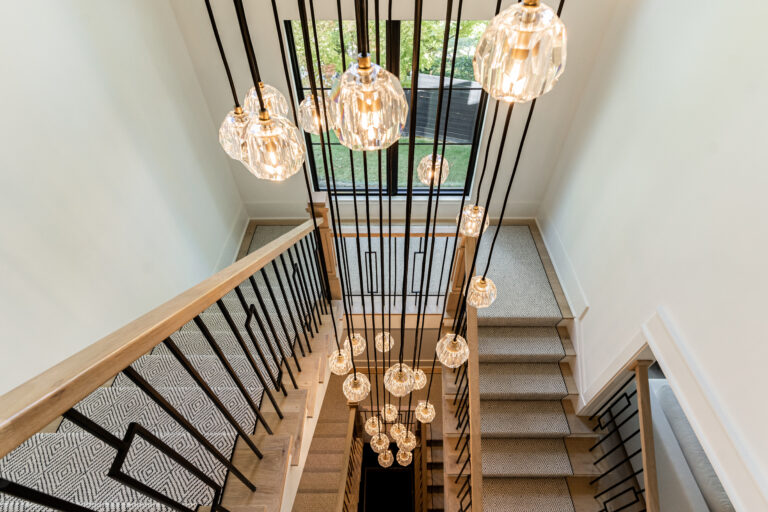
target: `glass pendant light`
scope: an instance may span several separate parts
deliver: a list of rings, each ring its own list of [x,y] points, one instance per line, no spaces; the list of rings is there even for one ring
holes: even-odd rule
[[[442,184],[446,182],[449,172],[449,165],[447,161],[439,155],[435,155],[429,154],[422,158],[417,167],[417,174],[421,183],[428,186]]]
[[[385,149],[399,139],[407,118],[408,106],[404,92],[397,77],[371,61],[367,54],[361,54],[357,62],[344,72],[333,88],[331,94],[331,112],[333,119],[331,124],[341,144],[354,151],[369,151]]]
[[[365,350],[366,346],[366,341],[364,337],[358,333],[354,333],[351,337],[352,351],[353,355],[357,356],[363,354]],[[350,346],[350,336],[345,340],[343,346],[345,350],[349,350]]]
[[[475,238],[479,236],[480,232],[480,226],[482,222],[484,214],[484,207],[475,205],[467,205],[462,210],[461,218],[457,217],[457,222],[460,222],[459,232],[462,236]],[[489,220],[486,216],[482,231],[485,232],[489,225]]]
[[[380,432],[384,427],[379,416],[375,415],[368,418],[364,424],[364,428],[367,434],[373,436]]]
[[[403,363],[394,363],[386,372],[384,378],[384,383],[385,387],[393,396],[400,397],[404,396],[413,390],[414,382],[414,375],[412,369],[407,365]]]
[[[490,306],[496,298],[497,294],[497,290],[495,284],[488,278],[484,278],[481,276],[475,276],[471,279],[468,292],[467,293],[467,304],[476,308],[485,308]]]
[[[383,417],[384,421],[390,423],[396,420],[398,416],[398,410],[396,406],[392,404],[388,403],[383,406],[381,413],[382,418]]]
[[[553,9],[537,0],[524,0],[510,6],[492,19],[479,41],[473,59],[474,77],[491,96],[498,100],[509,102],[528,102],[551,90],[563,72],[566,62],[566,28]]]
[[[325,124],[326,114],[323,109],[324,107],[328,108],[330,104],[330,97],[327,92],[324,93],[325,99],[325,104],[321,99],[318,106],[314,96],[310,95],[303,99],[299,106],[298,115],[299,126],[305,131],[312,134],[317,135],[327,131]],[[330,121],[330,113],[327,113],[328,120]]]
[[[221,146],[230,157],[238,161],[242,161],[247,164],[247,148],[244,143],[245,135],[246,131],[251,120],[251,115],[243,110],[241,107],[236,107],[234,110],[229,112],[220,126],[219,135],[219,141]]]
[[[373,435],[370,442],[371,449],[376,453],[381,453],[389,449],[390,442],[388,437],[383,433],[378,433]]]
[[[381,467],[387,468],[393,464],[394,458],[391,450],[387,449],[387,450],[378,454],[378,461]]]
[[[246,132],[245,139],[248,157],[246,166],[256,177],[273,181],[283,181],[298,172],[304,162],[305,154],[305,148],[299,131],[288,119],[278,116],[270,116],[266,111],[262,111],[257,119],[253,119]]]
[[[424,371],[420,369],[416,369],[412,372],[414,372],[414,385],[413,390],[420,390],[425,387],[427,383],[427,379],[426,375]]]
[[[393,423],[390,428],[390,435],[396,442],[403,438],[407,431],[406,426],[401,423]]]
[[[398,463],[402,466],[407,466],[411,463],[412,459],[412,452],[402,450],[398,450],[396,457]]]
[[[259,82],[258,84],[260,88],[265,108],[270,115],[275,116],[287,117],[289,110],[289,106],[285,97],[275,87]],[[247,94],[243,103],[244,110],[258,116],[260,110],[260,106],[257,93],[255,87],[251,87]]]
[[[467,361],[469,354],[469,350],[468,345],[465,339],[459,335],[452,333],[446,333],[439,341],[436,347],[437,356],[440,362],[445,366],[451,368],[457,368]]]
[[[371,388],[369,380],[366,375],[358,372],[347,375],[342,387],[345,397],[351,402],[358,402],[364,399],[369,393]]]
[[[334,350],[329,357],[329,368],[332,373],[339,376],[346,375],[353,367],[351,358],[348,349]]]
[[[412,431],[407,431],[403,437],[399,440],[397,442],[398,449],[402,451],[411,451],[417,446],[417,441],[415,436]]]
[[[436,413],[434,406],[429,401],[425,401],[421,400],[418,404],[415,409],[415,415],[416,419],[422,423],[429,423],[433,421],[435,417]]]
[[[394,339],[389,332],[384,331],[377,334],[375,338],[375,345],[376,349],[380,352],[386,352],[390,351],[394,344]]]

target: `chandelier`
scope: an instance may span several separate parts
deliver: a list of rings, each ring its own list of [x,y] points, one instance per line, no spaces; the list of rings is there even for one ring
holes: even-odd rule
[[[496,298],[497,294],[497,290],[493,281],[486,277],[482,276],[475,276],[471,279],[466,301],[468,305],[478,308],[485,308],[490,306]]]
[[[317,135],[327,131],[326,126],[326,121],[327,114],[324,109],[330,104],[330,97],[328,93],[324,93],[324,102],[322,98],[318,105],[314,95],[310,95],[303,99],[299,106],[298,116],[299,126],[305,131],[312,134]]]
[[[493,18],[480,39],[473,58],[474,78],[495,99],[508,102],[528,102],[550,91],[564,71],[566,60],[566,28],[553,9],[537,0],[524,0],[512,5]]]
[[[439,341],[436,347],[436,354],[440,362],[445,366],[451,368],[457,368],[467,361],[469,354],[469,349],[466,340],[460,335],[452,333],[446,333]]]
[[[341,376],[346,375],[353,368],[351,357],[347,349],[343,349],[341,350],[334,350],[329,357],[328,361],[330,370],[333,374]]]
[[[435,155],[429,154],[422,158],[417,168],[417,174],[422,184],[429,186],[433,186],[445,183],[449,174],[449,165],[447,161],[439,155]]]
[[[358,402],[364,399],[369,393],[371,388],[369,380],[365,374],[357,372],[348,375],[345,380],[342,386],[342,390],[346,398],[351,402]]]
[[[474,238],[478,237],[481,231],[480,227],[483,223],[482,232],[485,232],[489,225],[489,220],[486,216],[484,224],[483,221],[484,213],[485,209],[481,206],[473,205],[467,205],[462,209],[462,213],[457,218],[457,222],[459,222],[459,232],[462,236]]]
[[[396,397],[403,397],[412,391],[414,387],[414,374],[412,369],[407,365],[403,363],[396,363],[385,372],[384,379],[384,385],[386,390]]]

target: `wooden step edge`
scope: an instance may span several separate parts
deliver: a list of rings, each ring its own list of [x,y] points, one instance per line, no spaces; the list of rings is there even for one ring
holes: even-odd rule
[[[233,454],[232,461],[257,488],[257,492],[252,492],[239,480],[230,473],[226,479],[222,501],[222,505],[231,511],[237,507],[240,510],[259,510],[259,507],[264,507],[268,510],[279,510],[282,499],[282,492],[285,486],[289,470],[294,439],[291,435],[277,435],[269,436],[262,433],[263,439],[258,445],[264,457],[259,460],[242,439],[238,439]]]
[[[596,439],[600,437],[593,429],[596,423],[594,420],[590,421],[589,417],[576,415],[575,408],[573,401],[569,399],[563,399],[562,404],[566,417],[571,434],[567,437],[588,437],[592,439]]]
[[[561,361],[559,364],[562,376],[565,383],[568,394],[578,394],[579,392],[570,364]]]
[[[459,479],[458,483],[455,482],[456,477],[445,474],[444,479],[443,505],[445,512],[457,512],[461,509],[457,495],[459,491],[464,483],[465,478],[463,477]],[[465,498],[465,506],[468,502],[469,498]]]
[[[594,464],[596,455],[588,449],[594,445],[594,440],[587,438],[566,438],[564,441],[574,476],[581,477],[593,477],[598,476],[602,473]]]
[[[595,512],[604,508],[594,497],[596,490],[589,482],[590,477],[567,477],[567,482],[575,512]]]

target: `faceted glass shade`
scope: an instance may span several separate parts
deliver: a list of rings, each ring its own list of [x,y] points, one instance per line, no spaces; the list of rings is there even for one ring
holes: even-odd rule
[[[394,363],[386,372],[384,378],[384,383],[385,387],[393,396],[400,397],[404,396],[413,390],[414,384],[414,375],[412,369],[407,365],[400,363]]]
[[[480,226],[482,222],[484,214],[484,207],[473,205],[466,205],[462,210],[460,221],[457,217],[457,222],[460,222],[459,232],[462,236],[469,237],[478,237],[480,233]],[[486,216],[482,231],[485,232],[489,225],[489,220]]]
[[[366,345],[366,341],[364,337],[358,333],[354,333],[351,337],[352,349],[352,353],[356,356],[363,354],[365,351]],[[349,350],[350,346],[350,336],[345,340],[343,346],[345,350]]]
[[[288,103],[284,96],[274,87],[260,82],[259,85],[260,86],[265,109],[272,116],[280,116],[284,117],[288,115],[289,109]],[[243,103],[244,110],[258,116],[260,109],[258,98],[255,87],[251,87],[247,94]]]
[[[406,434],[407,430],[405,426],[401,423],[394,423],[390,428],[390,435],[396,442],[403,438]]]
[[[388,422],[392,422],[396,420],[398,416],[398,410],[396,406],[388,403],[382,408],[381,415],[384,419],[384,421]]]
[[[341,144],[355,151],[368,151],[385,149],[399,139],[407,117],[408,105],[401,85],[397,77],[376,64],[365,65],[370,61],[366,58],[362,58],[345,72],[335,84],[331,93],[331,111],[333,118],[331,124]]]
[[[387,449],[387,450],[378,454],[378,461],[381,467],[387,468],[392,465],[394,461],[394,457],[391,450]]]
[[[416,419],[422,423],[429,423],[433,421],[435,417],[436,413],[434,406],[430,402],[426,401],[419,401],[419,402],[415,409],[415,415]]]
[[[390,351],[394,344],[394,339],[389,332],[384,331],[377,334],[375,338],[375,346],[378,351],[382,352],[386,352]]]
[[[425,387],[427,383],[427,379],[426,375],[424,371],[420,369],[414,369],[414,390],[420,390]]]
[[[566,62],[566,28],[552,8],[535,0],[527,0],[511,5],[492,20],[479,40],[473,60],[474,77],[494,99],[510,102],[528,102],[551,90],[563,72]]]
[[[384,428],[380,418],[378,414],[367,419],[364,425],[364,428],[367,434],[373,436],[380,432]]]
[[[232,158],[239,161],[247,160],[247,148],[244,143],[245,135],[246,131],[251,120],[251,115],[238,108],[229,112],[220,126],[219,135],[219,140],[220,144],[227,154]]]
[[[398,450],[396,457],[398,463],[402,466],[406,466],[410,464],[412,460],[412,452],[402,450]]]
[[[345,397],[352,402],[359,402],[369,395],[371,385],[366,375],[358,372],[357,373],[353,373],[347,376],[342,387]]]
[[[353,367],[350,355],[347,349],[333,351],[329,357],[329,367],[331,372],[336,375],[346,375]]]
[[[254,118],[250,124],[245,137],[248,157],[246,165],[250,172],[259,178],[275,181],[282,181],[297,173],[305,159],[305,149],[299,130],[288,120],[277,115],[265,118]]]
[[[397,441],[397,445],[400,451],[412,451],[416,447],[417,443],[416,438],[412,431],[407,431],[405,435],[401,439]]]
[[[439,155],[436,155],[433,162],[433,154],[429,154],[422,158],[417,167],[417,172],[419,179],[426,186],[442,184],[446,182],[449,172],[449,163]]]
[[[324,108],[329,110],[330,102],[330,96],[326,91],[325,96],[325,102],[321,99],[316,107],[315,96],[311,95],[303,99],[299,106],[298,115],[298,122],[300,127],[307,132],[316,135],[327,131],[325,126],[326,114],[330,122],[330,112],[324,112]]]
[[[484,308],[488,307],[493,303],[497,296],[497,290],[494,283],[488,278],[483,279],[482,276],[475,276],[471,279],[468,292],[467,293],[467,304],[476,308]]]
[[[468,359],[469,353],[468,345],[465,339],[457,334],[446,333],[439,341],[436,347],[437,356],[441,363],[447,367],[452,368],[456,368],[462,365]]]
[[[378,433],[373,435],[370,442],[371,449],[376,453],[381,453],[388,450],[390,442],[388,437],[383,433]]]

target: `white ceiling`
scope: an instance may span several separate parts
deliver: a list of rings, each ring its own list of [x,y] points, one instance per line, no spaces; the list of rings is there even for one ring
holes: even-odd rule
[[[505,217],[534,217],[545,192],[568,130],[582,128],[570,125],[580,98],[590,92],[584,90],[606,25],[610,22],[614,4],[607,0],[566,0],[562,16],[568,31],[568,58],[566,70],[553,91],[538,100]],[[232,107],[231,95],[203,1],[171,0],[175,13],[215,127]],[[249,216],[257,218],[304,218],[307,199],[305,183],[301,173],[282,183],[274,183],[256,179],[239,163],[230,160],[230,168]],[[270,0],[245,0],[245,8],[263,81],[279,88],[288,97]],[[213,7],[225,49],[241,99],[252,84],[232,2],[228,0],[212,0]],[[498,216],[530,104],[518,105],[513,114],[490,215]],[[493,14],[495,0],[465,0],[462,19],[489,19]],[[317,19],[336,19],[336,0],[315,0]],[[393,4],[393,19],[413,19],[413,0],[395,0]],[[424,19],[444,19],[445,1],[425,0]],[[277,2],[281,19],[298,19],[297,3],[292,0],[281,0]],[[459,206],[453,200],[443,200],[440,217],[455,218]],[[352,0],[342,0],[344,19],[354,19]],[[491,145],[490,174],[498,147],[495,142]],[[387,0],[381,0],[381,20],[386,17]],[[485,145],[486,129],[478,160],[482,162]],[[423,204],[417,204],[413,213],[423,215]],[[491,103],[487,111],[489,127],[493,108]],[[500,137],[501,125],[497,122],[496,139]],[[217,134],[213,131],[210,139],[217,143]]]

